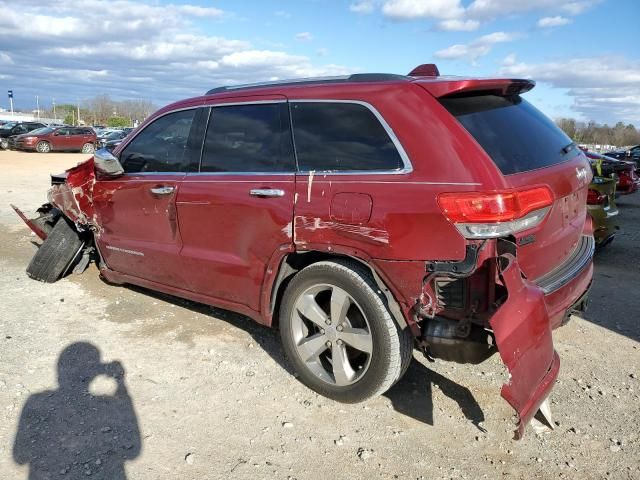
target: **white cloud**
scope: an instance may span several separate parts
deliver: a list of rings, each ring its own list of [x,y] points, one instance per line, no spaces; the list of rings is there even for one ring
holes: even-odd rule
[[[449,20],[443,20],[438,23],[438,29],[444,31],[473,31],[478,29],[481,23],[475,20],[469,20],[451,19]]]
[[[42,10],[41,0],[21,0],[19,10],[11,0],[0,0],[0,60],[1,70],[21,99],[50,96],[62,101],[86,98],[99,94],[108,94],[118,98],[148,98],[160,104],[198,94],[218,85],[255,82],[263,80],[354,73],[354,69],[339,65],[318,63],[318,56],[291,55],[283,46],[266,45],[262,41],[258,47],[243,38],[230,38],[204,33],[191,23],[198,18],[207,21],[228,21],[234,15],[216,8],[185,4],[161,6],[153,0],[58,0]]]
[[[464,14],[464,9],[461,5],[459,0],[388,0],[382,5],[382,10],[385,15],[397,19],[434,18],[439,19],[450,19],[459,18]]]
[[[600,121],[618,121],[640,123],[640,62],[618,57],[605,57],[592,58],[575,58],[559,61],[536,64],[520,63],[506,65],[498,71],[501,75],[528,78],[567,90],[567,95],[573,98],[573,109],[586,119],[594,119]]]
[[[361,14],[369,14],[373,12],[375,7],[375,2],[372,0],[360,0],[349,5],[350,11]]]
[[[284,19],[288,19],[292,16],[289,12],[285,11],[277,11],[273,14],[276,16]]]
[[[538,20],[537,26],[541,28],[548,28],[561,26],[566,25],[572,23],[572,20],[565,17],[559,16],[552,17],[544,17]]]
[[[309,32],[300,32],[295,35],[296,40],[301,42],[305,42],[313,40],[313,35]]]
[[[515,53],[510,53],[503,59],[502,64],[504,66],[511,66],[516,64],[517,62],[517,57]]]
[[[316,50],[316,54],[321,57],[327,56],[329,53],[329,52],[327,48],[319,48]]]
[[[438,51],[433,56],[443,59],[455,59],[466,58],[473,64],[479,58],[488,54],[495,44],[509,42],[521,36],[519,33],[497,32],[482,36],[467,44],[457,44]]]
[[[579,15],[604,0],[473,0],[465,6],[461,0],[360,0],[350,5],[350,10],[357,13],[371,13],[378,7],[386,17],[396,20],[405,20],[428,19],[437,21],[437,29],[447,31],[469,31],[476,30],[482,23],[505,17],[537,11],[553,14]]]

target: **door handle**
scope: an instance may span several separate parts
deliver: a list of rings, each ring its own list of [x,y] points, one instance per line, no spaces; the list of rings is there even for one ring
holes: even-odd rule
[[[155,195],[168,195],[174,192],[175,188],[176,187],[170,186],[161,186],[157,187],[154,187],[150,189],[151,193]]]
[[[271,189],[268,188],[264,189],[250,189],[250,196],[263,197],[281,197],[285,194],[284,190],[280,189]]]

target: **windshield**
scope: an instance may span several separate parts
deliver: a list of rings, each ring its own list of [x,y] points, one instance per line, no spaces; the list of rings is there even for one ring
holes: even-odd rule
[[[476,96],[444,98],[440,100],[442,104],[464,127],[475,139],[496,164],[504,175],[519,173],[550,166],[568,159],[574,155],[578,149],[569,137],[541,112],[519,96],[504,97],[495,95],[474,95]]]
[[[121,132],[111,132],[106,136],[106,140],[113,140],[121,138],[123,136]]]
[[[15,122],[11,122],[13,123],[8,123],[1,126],[0,125],[0,129],[7,130],[8,130],[14,127],[14,126],[18,124]]]
[[[50,133],[54,130],[52,128],[48,127],[42,127],[29,132],[29,135],[41,135]]]

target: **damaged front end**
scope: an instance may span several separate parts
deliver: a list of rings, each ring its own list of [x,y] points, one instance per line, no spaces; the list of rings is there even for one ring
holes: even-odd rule
[[[526,426],[540,410],[549,425],[553,427],[546,400],[559,373],[559,358],[553,347],[551,327],[542,289],[525,278],[518,263],[515,244],[505,239],[476,241],[468,245],[465,259],[459,262],[431,262],[427,264],[427,274],[424,279],[422,295],[416,310],[416,319],[420,327],[419,346],[428,358],[438,358],[449,361],[476,364],[482,362],[498,351],[509,372],[509,381],[503,385],[501,395],[517,412],[516,440],[522,438]]]
[[[11,206],[28,227],[45,243],[52,243],[56,245],[48,245],[45,251],[41,248],[27,268],[27,274],[37,280],[51,282],[69,272],[78,273],[84,271],[94,256],[93,233],[97,228],[94,219],[92,196],[95,179],[94,159],[92,158],[60,174],[51,175],[51,187],[48,193],[48,202],[36,210],[38,217],[28,218],[15,204]],[[70,226],[64,233],[52,234],[60,221]],[[65,244],[75,244],[79,245],[77,251],[67,252],[64,249]],[[37,257],[41,252],[43,257],[48,256],[57,260],[46,261]],[[59,249],[54,253],[44,253],[52,249]],[[65,261],[65,253],[70,257]]]

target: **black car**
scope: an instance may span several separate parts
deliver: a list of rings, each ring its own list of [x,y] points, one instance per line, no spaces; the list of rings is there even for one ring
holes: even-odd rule
[[[635,162],[638,169],[640,169],[640,145],[636,145],[626,149],[619,150],[603,153],[607,156],[615,158],[621,160],[630,160]]]
[[[26,133],[46,126],[45,124],[38,122],[11,122],[0,126],[0,148],[5,150],[9,148],[9,137]]]
[[[114,131],[106,132],[103,134],[98,136],[96,142],[98,148],[105,148],[109,142],[117,141],[121,141],[127,136],[127,132],[123,130],[116,130]]]

